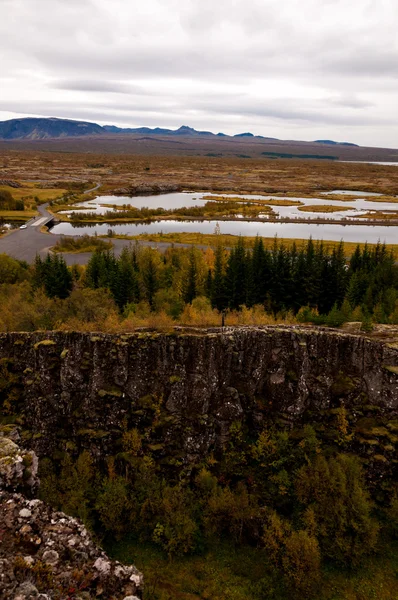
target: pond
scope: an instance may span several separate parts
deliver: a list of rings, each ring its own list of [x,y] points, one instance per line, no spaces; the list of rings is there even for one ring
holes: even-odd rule
[[[384,226],[354,225],[303,223],[288,223],[249,221],[194,221],[160,220],[151,222],[129,223],[117,224],[113,223],[85,224],[80,225],[68,223],[60,223],[54,226],[50,231],[55,234],[72,235],[94,234],[107,235],[109,228],[116,234],[121,234],[134,236],[143,233],[169,233],[196,232],[206,234],[213,234],[218,222],[222,233],[234,235],[272,237],[276,235],[281,238],[291,238],[306,239],[311,236],[315,239],[327,240],[377,243],[379,241],[389,244],[398,243],[398,226]]]
[[[304,198],[298,197],[292,198],[267,195],[256,195],[222,194],[226,198],[241,198],[243,202],[254,202],[258,200],[274,201],[285,199],[299,202],[303,205],[322,205],[327,204],[342,207],[342,211],[331,212],[306,212],[300,211],[298,206],[282,206],[272,205],[273,212],[283,218],[314,218],[323,216],[333,220],[339,220],[344,217],[349,219],[357,217],[368,211],[384,211],[393,210],[398,211],[398,203],[386,202],[375,202],[361,198],[356,198],[347,202],[340,200],[325,198]],[[209,198],[218,195],[207,193],[179,192],[161,195],[128,197],[126,196],[101,196],[94,199],[77,204],[76,208],[84,208],[88,212],[101,215],[112,209],[108,206],[102,206],[105,204],[120,207],[130,205],[136,208],[152,208],[176,209],[186,207],[203,206],[205,196]],[[358,194],[365,197],[380,196],[380,194],[339,190],[332,192],[324,192],[325,195],[334,193],[343,195]],[[69,215],[74,211],[70,210],[59,213]],[[344,210],[350,206],[353,210]]]

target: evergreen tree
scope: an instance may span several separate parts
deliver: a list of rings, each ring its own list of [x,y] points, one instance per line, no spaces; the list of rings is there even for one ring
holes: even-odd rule
[[[158,283],[157,270],[154,257],[152,250],[150,250],[146,256],[146,259],[140,270],[142,278],[144,289],[145,297],[152,309],[153,309],[154,305],[154,297],[157,290],[159,286]]]
[[[212,307],[220,311],[224,310],[228,305],[228,299],[225,282],[224,263],[224,256],[225,250],[221,243],[218,243],[215,252],[215,256],[214,271],[212,279],[212,284],[210,298]]]
[[[184,299],[186,303],[191,303],[197,294],[197,273],[196,260],[194,248],[192,245],[189,256],[189,262],[187,278],[186,291],[185,289]]]
[[[247,295],[246,291],[247,277],[247,265],[246,254],[243,239],[240,237],[235,247],[231,250],[227,264],[226,279],[226,287],[228,295],[229,305],[230,309],[237,309],[245,304]]]

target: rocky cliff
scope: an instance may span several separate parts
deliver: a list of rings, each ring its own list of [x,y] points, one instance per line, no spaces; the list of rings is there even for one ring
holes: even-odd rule
[[[169,454],[173,448],[183,462],[223,447],[233,423],[240,420],[249,429],[260,429],[268,419],[288,427],[310,420],[323,419],[327,413],[344,405],[357,422],[370,413],[384,419],[383,425],[390,423],[398,411],[398,348],[362,337],[317,329],[290,327],[265,327],[201,331],[177,330],[167,334],[144,332],[124,335],[49,332],[0,334],[0,399],[7,422],[20,424],[25,442],[40,455],[52,455],[57,448],[77,452],[86,448],[99,457],[114,452],[120,445],[121,431],[137,426],[160,458],[166,447]],[[395,436],[393,424],[380,435]],[[359,439],[366,441],[366,430]],[[370,424],[360,423],[363,430]]]

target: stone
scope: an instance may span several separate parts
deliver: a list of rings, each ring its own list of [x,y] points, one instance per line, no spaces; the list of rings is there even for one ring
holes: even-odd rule
[[[87,589],[76,595],[76,600],[90,600],[95,598],[101,593],[102,598],[122,598],[128,593],[135,593],[137,600],[142,596],[143,580],[142,576],[134,566],[126,566],[116,561],[112,561],[93,541],[90,535],[81,522],[60,512],[54,512],[50,506],[38,499],[31,499],[13,491],[15,488],[29,491],[29,479],[32,493],[36,487],[36,480],[24,477],[24,469],[32,464],[31,460],[23,461],[22,457],[27,455],[26,451],[21,449],[13,443],[8,444],[4,438],[0,438],[4,442],[1,447],[10,449],[11,456],[3,456],[2,460],[12,465],[18,464],[22,465],[22,477],[15,478],[15,469],[11,478],[0,478],[0,598],[6,600],[54,600],[53,591],[42,589],[43,583],[35,567],[41,563],[50,566],[55,581],[67,588],[76,586],[73,573],[79,571],[87,584]],[[21,540],[25,549],[30,548],[33,556],[27,555],[21,560]],[[40,595],[36,586],[36,576],[40,585]],[[14,566],[23,560],[19,569]],[[21,583],[21,573],[26,580]]]
[[[28,581],[24,581],[26,582],[21,583],[16,590],[16,594],[25,597],[33,596],[37,596],[39,592],[38,591],[36,587],[30,582]]]
[[[47,563],[51,565],[56,565],[59,560],[59,553],[54,550],[48,550],[43,553],[42,560]]]
[[[12,457],[18,454],[18,448],[17,444],[12,441],[8,438],[0,437],[0,457]]]
[[[119,436],[115,426],[126,413],[126,406],[140,407],[140,400],[154,393],[164,399],[162,409],[165,413],[164,447],[157,450],[159,459],[167,451],[168,443],[178,436],[186,463],[195,462],[213,448],[218,449],[224,445],[232,424],[236,422],[251,423],[263,416],[254,408],[260,403],[267,408],[269,416],[283,414],[291,426],[301,421],[307,411],[323,411],[338,405],[342,396],[348,410],[356,406],[359,398],[365,398],[364,402],[380,407],[387,417],[398,412],[398,387],[397,383],[398,347],[352,334],[332,331],[323,328],[294,326],[266,326],[197,330],[178,328],[171,335],[144,331],[128,335],[102,334],[94,337],[89,333],[47,332],[0,334],[0,358],[12,360],[14,372],[20,373],[22,387],[19,402],[24,418],[24,428],[33,434],[29,443],[38,456],[51,456],[60,450],[59,430],[52,423],[63,422],[66,431],[73,431],[79,421],[78,430],[85,433],[69,441],[75,445],[76,454],[86,449],[97,457],[117,453]],[[34,363],[35,345],[49,338],[54,344],[40,346],[40,364]],[[342,390],[337,384],[341,371],[349,378],[351,385]],[[23,386],[25,380],[32,377],[32,373],[23,374],[29,369],[36,371],[35,385]],[[68,403],[83,408],[76,417],[75,411],[64,411]],[[55,361],[66,348],[68,359]],[[178,385],[170,385],[170,375],[178,379]],[[103,402],[109,393],[113,401]],[[91,416],[95,414],[95,427]]]
[[[110,562],[101,557],[100,557],[95,561],[94,566],[94,568],[98,570],[101,575],[106,575],[110,572],[111,568],[111,566]]]

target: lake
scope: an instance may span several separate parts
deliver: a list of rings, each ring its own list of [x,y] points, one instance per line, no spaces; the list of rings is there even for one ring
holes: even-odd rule
[[[335,190],[330,192],[322,192],[321,195],[336,194],[361,196],[347,202],[340,200],[325,198],[304,198],[298,197],[292,198],[267,195],[258,195],[222,194],[226,198],[241,198],[243,202],[254,202],[259,199],[268,201],[284,199],[298,201],[305,205],[322,205],[327,204],[342,207],[342,210],[333,213],[305,212],[298,210],[299,206],[272,206],[273,211],[282,218],[314,218],[324,216],[332,220],[339,220],[343,218],[351,219],[359,216],[369,211],[386,211],[393,210],[398,211],[398,203],[374,202],[365,198],[380,196],[381,194],[357,191]],[[176,209],[186,207],[201,206],[207,200],[203,200],[204,195],[210,197],[218,195],[208,193],[176,192],[176,193],[148,196],[137,196],[133,197],[123,196],[100,196],[92,200],[76,204],[76,208],[85,208],[87,212],[94,213],[100,215],[112,209],[102,205],[106,204],[120,207],[129,205],[138,208],[152,208]],[[70,215],[73,209],[59,213]],[[354,210],[343,210],[350,206]]]
[[[398,243],[398,226],[384,226],[354,225],[303,223],[288,223],[249,221],[194,221],[161,220],[148,222],[116,224],[112,223],[84,224],[80,225],[69,223],[60,223],[54,226],[50,231],[55,234],[72,235],[95,234],[106,235],[111,228],[116,234],[137,235],[144,233],[166,233],[197,232],[205,234],[213,233],[218,222],[222,233],[227,234],[240,235],[252,237],[258,235],[265,237],[272,237],[276,235],[281,238],[291,238],[306,239],[311,236],[315,239],[321,239],[326,240],[377,243],[379,241],[389,244]]]

